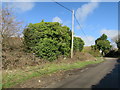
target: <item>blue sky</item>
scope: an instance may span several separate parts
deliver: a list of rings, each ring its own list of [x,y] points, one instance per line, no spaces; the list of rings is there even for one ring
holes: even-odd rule
[[[81,25],[81,27],[75,22],[75,26],[74,30],[75,36],[81,37],[85,42],[87,46],[94,44],[94,40],[104,33],[108,35],[109,40],[115,36],[118,32],[118,3],[116,2],[59,2],[59,3],[72,10],[75,10],[75,13],[77,18]],[[66,25],[71,28],[71,20],[72,16],[71,12],[65,9],[57,4],[53,2],[17,2],[13,2],[10,4],[14,6],[16,10],[16,14],[17,18],[23,21],[24,21],[24,25],[26,25],[30,23],[40,23],[43,18],[45,22],[59,22],[63,24],[64,25]],[[82,26],[82,29],[86,35],[86,36],[82,33],[81,28]]]

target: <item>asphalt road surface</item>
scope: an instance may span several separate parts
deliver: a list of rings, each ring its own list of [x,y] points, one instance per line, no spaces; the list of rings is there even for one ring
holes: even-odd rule
[[[97,88],[120,88],[120,59],[114,58],[106,58],[105,62],[101,63],[96,66],[93,67],[89,67],[79,71],[78,72],[77,74],[73,75],[66,79],[60,82],[59,82],[56,84],[48,86],[47,88],[94,88],[92,89]]]

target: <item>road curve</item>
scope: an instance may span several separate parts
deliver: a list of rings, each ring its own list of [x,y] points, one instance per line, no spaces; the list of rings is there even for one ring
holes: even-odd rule
[[[47,88],[120,88],[120,77],[119,79],[120,75],[120,60],[116,58],[107,58],[106,57],[105,62],[101,63],[94,67],[84,68],[86,69],[78,71],[78,73],[74,75],[73,75],[66,79],[60,82],[59,82],[56,84],[48,86]]]

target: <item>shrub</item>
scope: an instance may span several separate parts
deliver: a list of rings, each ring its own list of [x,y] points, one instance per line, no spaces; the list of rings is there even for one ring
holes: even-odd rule
[[[74,45],[73,43],[74,47],[74,51],[82,51],[84,46],[84,42],[81,38],[77,37],[74,37]]]
[[[50,61],[54,60],[60,55],[60,51],[58,51],[59,48],[57,44],[58,42],[51,39],[45,38],[41,41],[39,42],[41,43],[39,43],[35,46],[33,50],[34,50],[34,51],[37,55],[38,56],[41,58],[48,59]]]
[[[69,28],[70,27],[64,26],[63,27],[60,23],[56,22],[46,22],[42,21],[42,22],[34,24],[30,23],[26,29],[24,31],[24,44],[27,50],[27,51],[32,52],[36,53],[35,54],[41,58],[46,59],[50,61],[54,60],[60,55],[68,56],[70,52],[71,40],[71,32]]]

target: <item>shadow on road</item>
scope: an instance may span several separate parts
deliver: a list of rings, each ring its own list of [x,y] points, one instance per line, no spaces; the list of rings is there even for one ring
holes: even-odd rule
[[[117,63],[112,71],[105,76],[97,85],[93,85],[91,88],[94,90],[96,88],[120,88],[120,57],[117,61]]]

